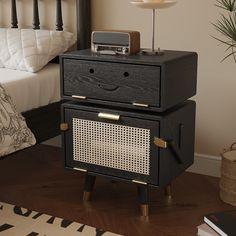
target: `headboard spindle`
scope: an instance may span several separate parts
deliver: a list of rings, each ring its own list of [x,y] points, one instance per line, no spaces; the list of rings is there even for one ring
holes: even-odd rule
[[[33,3],[33,27],[31,27],[35,30],[40,29],[40,24],[39,15],[38,0],[34,0]]]
[[[77,48],[79,49],[83,49],[90,48],[91,40],[91,0],[76,0],[77,12]]]
[[[56,15],[56,30],[59,31],[63,31],[63,24],[62,15],[62,11],[61,0],[57,0]]]
[[[18,28],[17,12],[16,5],[16,0],[11,0],[11,28]]]

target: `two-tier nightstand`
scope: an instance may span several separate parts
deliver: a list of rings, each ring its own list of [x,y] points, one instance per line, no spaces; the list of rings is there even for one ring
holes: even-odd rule
[[[65,166],[72,169],[87,172],[84,190],[84,198],[88,199],[92,192],[95,181],[95,176],[100,175],[114,179],[128,181],[138,185],[138,193],[143,216],[148,214],[148,192],[149,186],[166,187],[166,192],[170,194],[169,186],[172,180],[192,164],[194,155],[195,117],[195,102],[187,100],[196,94],[197,64],[197,54],[192,52],[172,51],[166,51],[163,56],[136,55],[130,56],[115,56],[94,54],[89,49],[67,53],[60,57],[61,73],[61,89],[63,98],[71,100],[62,106],[62,121],[61,128],[63,132],[63,145],[65,160]]]

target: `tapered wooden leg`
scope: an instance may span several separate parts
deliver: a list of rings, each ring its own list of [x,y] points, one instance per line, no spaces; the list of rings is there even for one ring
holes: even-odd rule
[[[91,175],[87,174],[85,180],[84,187],[83,200],[86,201],[90,201],[91,199],[91,197],[93,189],[95,183],[96,177]]]
[[[170,184],[166,186],[164,190],[165,190],[166,202],[167,205],[171,205],[172,203],[172,199],[171,188],[171,184]]]
[[[170,184],[166,186],[165,189],[165,196],[169,198],[172,198],[171,191],[171,184]]]
[[[147,217],[149,214],[149,190],[148,186],[143,186],[139,185],[137,186],[138,194],[138,198],[140,206],[141,214],[142,216]]]

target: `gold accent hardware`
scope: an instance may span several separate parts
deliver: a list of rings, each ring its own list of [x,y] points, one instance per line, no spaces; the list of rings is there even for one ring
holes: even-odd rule
[[[62,131],[66,131],[70,128],[69,127],[68,123],[61,123],[60,126],[60,130]]]
[[[72,95],[72,98],[81,99],[85,100],[87,98],[84,96]]]
[[[159,147],[162,148],[167,148],[167,142],[162,139],[155,137],[154,140],[154,144]]]
[[[90,192],[84,191],[83,196],[83,201],[90,201],[91,199],[92,193]]]
[[[73,169],[76,170],[83,172],[87,172],[87,170],[79,168],[74,167]]]
[[[149,206],[145,204],[141,204],[140,206],[141,214],[143,217],[148,217],[149,215]]]
[[[111,114],[107,113],[100,113],[99,112],[98,117],[101,118],[107,119],[114,120],[118,121],[120,119],[120,115]]]
[[[134,183],[146,185],[148,184],[145,182],[134,180],[131,181]]]
[[[171,185],[170,184],[168,185],[164,188],[166,198],[165,199],[167,205],[171,205],[172,203],[172,198],[171,189]]]
[[[165,192],[165,196],[169,198],[171,198],[172,197],[171,192],[171,185],[170,184],[168,185],[164,188]]]
[[[135,102],[131,104],[135,105],[134,106],[146,107],[150,107],[149,106],[148,104],[136,103]]]

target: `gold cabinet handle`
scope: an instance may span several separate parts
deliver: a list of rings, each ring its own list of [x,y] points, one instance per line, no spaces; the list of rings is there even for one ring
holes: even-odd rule
[[[117,122],[120,118],[120,115],[113,114],[107,113],[99,113],[98,116],[100,118],[112,120],[116,120]]]
[[[154,139],[154,144],[158,147],[163,148],[167,148],[168,145],[166,141],[160,138],[156,137]]]
[[[171,152],[175,158],[176,160],[179,164],[183,164],[184,163],[184,159],[182,158],[182,154],[180,149],[177,147],[176,146],[175,142],[172,140],[166,141],[160,138],[155,137],[154,139],[154,143],[157,147],[165,149],[168,148]]]
[[[70,128],[69,127],[68,123],[61,123],[60,126],[60,130],[62,131],[66,131]]]

